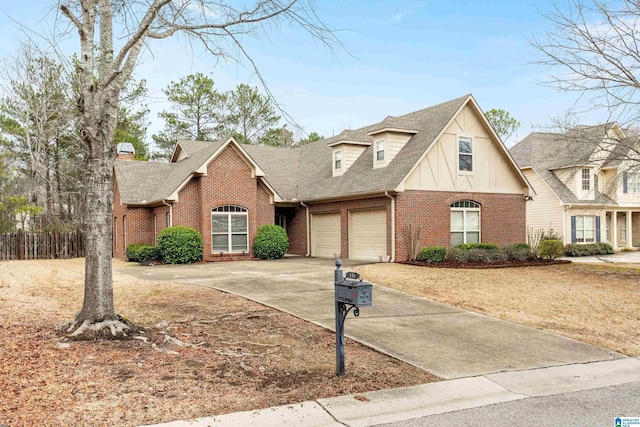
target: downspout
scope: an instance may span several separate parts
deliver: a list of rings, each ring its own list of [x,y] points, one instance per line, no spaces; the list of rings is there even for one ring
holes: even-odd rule
[[[305,257],[309,257],[310,255],[310,215],[309,208],[304,202],[300,202],[301,206],[305,207],[306,209],[306,242],[307,250],[305,256]]]
[[[396,249],[395,230],[395,197],[389,195],[388,191],[385,191],[385,196],[391,199],[391,257],[390,262],[395,262]]]
[[[167,203],[165,198],[162,201],[163,205],[165,205],[169,207],[169,214],[170,222],[167,226],[167,227],[172,226],[174,221],[173,220],[172,204]]]

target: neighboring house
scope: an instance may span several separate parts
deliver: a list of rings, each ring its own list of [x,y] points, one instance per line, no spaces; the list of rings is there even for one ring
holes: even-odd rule
[[[562,237],[565,243],[610,242],[614,248],[640,247],[640,174],[636,172],[640,163],[633,159],[638,150],[638,132],[620,128],[615,122],[596,126],[578,126],[564,133],[532,133],[509,150],[537,194],[527,205],[527,227],[537,230],[552,230]]]
[[[179,141],[169,164],[118,160],[115,165],[114,256],[122,258],[127,243],[155,243],[158,234],[168,225],[183,225],[195,228],[204,236],[204,260],[233,259],[251,256],[254,236],[261,225],[277,223],[286,229],[290,242],[289,253],[322,257],[341,256],[345,258],[369,260],[408,260],[410,247],[409,225],[414,231],[420,229],[419,245],[452,245],[475,242],[491,242],[502,245],[526,241],[525,200],[531,194],[527,181],[488,122],[472,96],[468,95],[454,100],[399,117],[388,117],[378,123],[356,130],[347,130],[336,136],[296,148],[282,148],[238,144],[234,139],[214,142]]]

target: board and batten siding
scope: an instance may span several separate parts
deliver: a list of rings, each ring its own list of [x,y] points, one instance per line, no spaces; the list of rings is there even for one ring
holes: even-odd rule
[[[426,155],[408,177],[405,182],[405,190],[414,190],[457,191],[526,194],[527,190],[521,180],[517,171],[501,147],[499,141],[495,140],[481,118],[467,105],[454,119],[438,140],[433,143]],[[473,172],[458,172],[458,136],[467,136],[473,138]]]
[[[526,202],[526,224],[528,228],[531,227],[537,230],[541,228],[546,231],[553,229],[558,235],[565,235],[563,216],[563,208],[558,198],[553,192],[534,170],[526,169],[522,171],[536,193],[531,200]]]

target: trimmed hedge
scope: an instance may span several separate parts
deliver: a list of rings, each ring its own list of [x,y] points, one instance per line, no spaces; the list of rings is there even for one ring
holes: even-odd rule
[[[613,247],[608,243],[601,242],[603,243],[577,244],[567,244],[564,249],[564,255],[574,257],[585,256],[600,255],[613,254],[614,252]]]
[[[288,237],[285,230],[281,227],[276,225],[264,225],[259,228],[254,240],[253,250],[256,257],[264,259],[275,259],[282,258],[287,251],[289,246]]]
[[[538,256],[544,259],[548,259],[552,260],[564,256],[564,248],[562,240],[543,240],[539,242],[537,250],[538,250]]]
[[[462,244],[454,247],[463,250],[476,249],[491,250],[495,250],[499,249],[498,245],[491,243],[472,243],[468,244]]]
[[[203,241],[201,236],[195,229],[183,226],[174,226],[164,229],[158,236],[158,247],[165,262],[172,264],[186,264],[202,260],[202,249]]]
[[[531,246],[525,243],[519,243],[508,246],[501,249],[502,254],[505,260],[512,261],[524,261],[532,257]]]
[[[485,263],[492,263],[503,260],[501,252],[497,247],[481,248],[476,247],[467,249],[456,246],[449,251],[449,258],[451,261],[463,263],[474,263],[478,262]]]
[[[126,256],[128,261],[132,262],[147,263],[159,260],[161,257],[160,249],[152,245],[144,244],[129,244],[126,249]]]
[[[442,262],[446,260],[447,254],[447,248],[440,246],[427,246],[422,249],[418,254],[416,258],[417,261],[426,262]]]

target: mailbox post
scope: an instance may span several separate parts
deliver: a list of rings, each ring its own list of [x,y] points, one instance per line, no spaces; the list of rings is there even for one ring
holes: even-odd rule
[[[358,273],[352,272],[347,272],[345,278],[341,268],[342,262],[338,257],[335,262],[336,268],[334,278],[335,302],[335,320],[336,342],[336,375],[341,376],[345,374],[344,334],[344,322],[349,312],[352,308],[355,317],[359,317],[359,307],[368,306],[372,306],[372,285],[367,282],[363,282]]]

